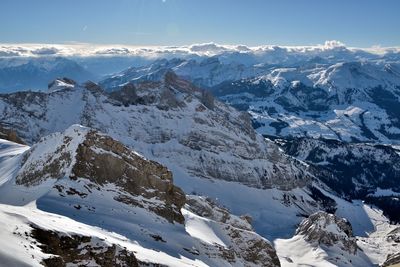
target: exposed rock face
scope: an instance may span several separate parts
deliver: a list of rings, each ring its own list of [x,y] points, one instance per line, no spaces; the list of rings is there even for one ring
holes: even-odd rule
[[[4,139],[10,141],[21,144],[25,144],[21,138],[20,139],[16,131],[13,130],[6,127],[2,127],[0,124],[0,139]]]
[[[120,102],[125,106],[134,105],[132,104],[136,104],[141,101],[140,100],[136,92],[136,88],[134,84],[130,83],[128,83],[119,90],[110,93],[110,97]]]
[[[94,93],[99,93],[103,92],[102,88],[97,84],[91,81],[88,81],[83,84],[83,85],[86,89]]]
[[[24,155],[23,165],[16,178],[17,184],[28,186],[38,185],[49,179],[59,180],[67,176],[71,179],[83,178],[100,187],[110,183],[116,185],[125,193],[114,197],[116,201],[139,206],[144,205],[133,198],[136,196],[140,196],[146,199],[158,199],[163,205],[150,205],[149,209],[171,222],[183,223],[184,219],[180,211],[185,202],[185,197],[183,192],[173,185],[171,172],[165,167],[155,162],[147,160],[120,143],[107,136],[98,133],[90,129],[75,125],[71,127],[63,134],[57,133],[43,139]]]
[[[311,215],[301,223],[299,227],[296,232],[297,235],[304,235],[305,239],[310,242],[315,242],[328,246],[333,246],[338,244],[339,248],[352,254],[356,253],[358,249],[355,238],[353,237],[351,224],[345,219],[339,218],[335,215],[320,211]]]
[[[398,267],[400,264],[400,253],[396,253],[398,254],[392,254],[388,255],[387,259],[386,260],[382,265],[382,267]]]
[[[45,230],[32,225],[33,229],[30,236],[40,243],[36,245],[46,254],[50,254],[52,255],[42,261],[42,265],[50,267],[79,266],[91,266],[94,262],[96,266],[109,267],[134,267],[139,266],[138,262],[133,252],[128,251],[124,248],[114,245],[110,245],[99,239],[88,236],[71,235],[71,236],[64,235],[50,230]]]
[[[400,245],[400,227],[398,227],[396,228],[387,235],[387,241],[390,242],[399,243]]]
[[[2,115],[0,119],[13,125],[18,133],[30,143],[37,141],[42,136],[57,131],[63,131],[72,124],[76,123],[99,130],[122,142],[126,145],[137,150],[148,158],[162,162],[172,169],[177,166],[185,172],[187,176],[193,176],[237,182],[253,187],[262,188],[278,188],[287,190],[308,185],[313,177],[304,164],[286,155],[273,143],[256,134],[252,127],[249,115],[238,111],[214,99],[207,93],[169,71],[162,82],[149,82],[129,85],[110,95],[99,90],[94,91],[77,86],[50,93],[24,93],[0,96],[0,109]]]
[[[200,267],[204,264],[211,266],[280,266],[279,260],[271,244],[252,229],[250,216],[240,217],[230,214],[228,210],[207,199],[191,195],[186,202],[186,197],[181,190],[173,185],[171,172],[160,164],[146,159],[114,139],[89,128],[73,125],[62,133],[55,133],[42,139],[16,161],[16,167],[21,167],[8,187],[2,191],[12,195],[14,203],[29,203],[34,200],[41,216],[48,218],[52,216],[65,224],[61,229],[55,220],[50,224],[45,220],[41,219],[34,223],[32,219],[24,218],[34,230],[31,235],[38,243],[31,242],[49,256],[40,263],[46,266],[89,265],[95,263],[100,266],[151,266],[166,262],[168,266],[176,266],[170,262],[198,262]],[[216,239],[196,235],[199,229],[206,231]],[[159,259],[147,255],[161,255]],[[19,235],[23,233],[16,229],[15,233]],[[206,228],[197,228],[198,223]]]
[[[84,140],[78,147],[76,157],[76,162],[72,169],[72,176],[86,178],[100,185],[111,183],[120,187],[126,192],[136,196],[142,196],[148,199],[156,198],[164,202],[164,207],[156,207],[150,208],[158,214],[166,218],[171,222],[175,221],[183,223],[184,219],[179,210],[185,204],[185,195],[179,188],[173,185],[172,174],[167,168],[153,161],[147,160],[127,148],[127,147],[107,136],[101,135],[93,131],[89,131]],[[119,197],[115,200],[129,202],[129,199],[125,197]]]
[[[219,256],[228,259],[233,264],[240,259],[242,259],[249,264],[253,264],[256,266],[263,266],[267,267],[274,266],[281,266],[275,250],[272,246],[269,241],[255,233],[251,225],[251,217],[247,216],[238,217],[230,214],[228,210],[219,206],[209,199],[196,196],[188,196],[187,204],[185,207],[197,215],[213,220],[220,223],[224,233],[230,238],[231,242],[230,247],[220,247]],[[217,257],[217,255],[209,255],[212,257]]]
[[[339,193],[350,197],[363,198],[368,194],[375,191],[378,187],[384,189],[391,189],[395,191],[400,191],[400,155],[398,151],[391,146],[367,144],[368,143],[357,143],[353,144],[334,140],[303,138],[294,138],[285,140],[281,139],[276,142],[289,154],[316,167],[314,174],[334,190]]]

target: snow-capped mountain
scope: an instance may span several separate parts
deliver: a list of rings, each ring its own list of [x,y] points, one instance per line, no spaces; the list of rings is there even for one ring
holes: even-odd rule
[[[277,140],[286,153],[310,164],[316,165],[324,173],[319,177],[332,188],[339,193],[354,198],[361,198],[373,192],[378,188],[385,189],[389,189],[400,192],[400,155],[399,150],[391,146],[369,144],[367,143],[348,143],[335,140],[304,138],[294,138],[283,140]]]
[[[135,266],[154,264],[177,266],[279,266],[279,261],[275,251],[269,242],[254,232],[252,227],[245,217],[241,218],[230,214],[228,210],[217,207],[208,200],[198,196],[185,196],[182,191],[172,183],[172,174],[166,167],[147,159],[106,135],[78,125],[73,125],[62,133],[55,133],[43,138],[31,148],[10,143],[2,142],[7,148],[2,150],[0,168],[9,169],[2,177],[0,188],[0,213],[7,222],[13,220],[12,230],[8,232],[2,227],[0,234],[3,241],[7,241],[7,246],[0,246],[0,263],[8,262],[12,265],[47,266],[66,265]],[[24,244],[27,250],[21,255],[17,253]],[[13,154],[3,152],[8,150],[15,150]]]
[[[144,81],[160,81],[168,71],[173,71],[179,76],[192,82],[198,86],[205,88],[211,87],[219,84],[225,81],[234,81],[245,78],[256,76],[266,71],[264,66],[254,66],[250,67],[243,64],[234,62],[223,64],[218,57],[210,57],[198,60],[192,59],[187,60],[175,58],[170,60],[164,59],[157,60],[149,65],[140,67],[133,67],[112,76],[100,82],[100,85],[110,91],[112,91],[120,88],[127,83],[136,83]]]
[[[17,217],[26,212],[27,221],[32,221],[35,213],[46,221],[50,212],[64,216],[58,222],[64,225],[71,218],[87,232],[76,233],[76,227],[61,231],[53,225],[26,226],[38,240],[41,235],[62,236],[65,231],[77,234],[73,238],[97,236],[102,247],[110,247],[101,242],[104,236],[90,226],[104,227],[86,215],[100,196],[89,186],[92,182],[106,192],[107,206],[118,213],[114,216],[140,226],[128,234],[126,226],[106,229],[143,242],[149,246],[130,247],[125,243],[111,242],[124,260],[133,260],[128,248],[135,251],[136,260],[147,262],[161,255],[142,248],[164,252],[162,259],[166,265],[186,264],[201,265],[246,265],[249,261],[256,266],[262,262],[276,264],[275,256],[264,251],[274,251],[265,238],[273,241],[282,266],[293,266],[313,262],[318,266],[336,265],[373,266],[396,258],[394,243],[384,238],[393,228],[389,221],[396,222],[398,218],[390,216],[397,210],[398,151],[395,147],[362,143],[368,141],[396,143],[397,124],[398,80],[397,63],[383,63],[375,58],[367,62],[341,63],[323,58],[314,58],[302,67],[241,64],[226,61],[222,55],[200,61],[189,59],[159,60],[147,67],[131,68],[98,84],[88,82],[81,84],[67,78],[60,78],[49,84],[47,92],[23,92],[0,95],[0,101],[2,136],[10,138],[9,131],[34,147],[23,155],[10,159],[23,162],[21,169],[7,159],[1,170],[15,176],[13,188],[5,187],[3,213]],[[168,199],[164,190],[150,188],[146,192],[128,191],[128,199],[122,196],[129,179],[109,180],[110,172],[119,173],[130,168],[121,167],[118,159],[128,155],[138,161],[145,160],[130,150],[137,151],[146,158],[161,163],[171,170],[175,186],[170,183],[169,188],[180,187],[186,194],[184,202],[177,196]],[[27,185],[16,182],[34,179],[32,187],[43,188],[49,198],[39,197],[28,190],[22,205],[34,199],[40,211],[16,207],[6,200],[25,193],[12,191]],[[135,208],[150,214],[154,222],[142,231],[140,224],[148,223],[118,212],[125,205],[136,205],[143,202],[147,205]],[[316,226],[321,236],[339,236],[344,238],[327,245],[324,239],[313,239],[307,234]],[[209,90],[222,100],[250,113],[253,118],[215,99]],[[362,250],[342,250],[343,243],[357,244]],[[353,236],[343,226],[340,216],[353,225]],[[83,133],[68,145],[68,135],[76,130]],[[338,140],[291,138],[287,136],[325,137]],[[59,209],[61,198],[60,194],[72,200]],[[154,237],[137,237],[138,232],[154,232]],[[179,233],[183,239],[156,231],[160,226],[163,232]],[[84,164],[70,161],[67,151],[76,151],[73,158]],[[207,91],[178,76],[182,76],[198,85],[207,84]],[[39,149],[49,139],[51,149]],[[265,139],[259,133],[282,138]],[[140,172],[149,181],[151,186],[159,184]],[[68,128],[73,124],[81,124],[91,129],[76,127]],[[178,247],[181,241],[195,246]],[[209,250],[197,240],[212,245]],[[44,251],[54,254],[43,242]],[[92,166],[90,158],[102,164]],[[389,248],[379,254],[377,247]],[[168,210],[157,210],[157,203]],[[184,224],[185,231],[174,228]],[[380,209],[371,207],[368,203],[376,204]],[[138,194],[149,199],[137,199]],[[259,252],[255,257],[249,250]],[[143,169],[134,164],[132,169]],[[152,166],[162,166],[155,163],[147,163]],[[179,261],[176,255],[185,255]],[[345,141],[358,141],[351,145]],[[98,134],[90,128],[105,133]],[[58,186],[49,188],[47,183]],[[52,134],[67,130],[64,134]],[[248,224],[251,220],[255,230]]]
[[[290,189],[307,184],[311,177],[298,166],[302,164],[286,156],[271,142],[264,141],[262,137],[254,132],[248,115],[240,112],[216,100],[206,92],[179,78],[170,71],[162,82],[143,83],[136,86],[128,86],[117,92],[109,95],[101,91],[100,87],[87,83],[83,87],[67,80],[53,82],[49,93],[33,92],[10,94],[1,96],[0,108],[2,112],[1,121],[12,125],[21,137],[29,143],[36,141],[45,134],[64,130],[72,124],[77,123],[98,129],[112,136],[130,146],[134,146],[142,153],[150,158],[166,158],[195,176],[240,182],[258,188],[282,187]]]
[[[400,130],[398,119],[399,115],[397,107],[399,101],[400,73],[398,64],[387,64],[354,62],[352,63],[340,63],[332,65],[294,68],[275,69],[264,76],[222,84],[213,88],[212,92],[221,99],[242,110],[247,110],[253,115],[255,126],[258,132],[268,135],[321,137],[346,141],[368,141],[384,143],[398,143]]]
[[[147,158],[165,164],[174,174],[176,184],[189,194],[205,195],[217,200],[238,215],[247,213],[254,217],[254,227],[267,238],[277,236],[290,236],[295,230],[296,225],[301,221],[301,217],[326,208],[314,199],[308,188],[314,176],[308,169],[308,165],[284,154],[277,145],[254,132],[249,116],[212,98],[207,92],[196,87],[172,73],[167,73],[164,81],[142,83],[135,86],[129,85],[118,91],[109,94],[93,83],[87,83],[82,86],[72,82],[62,90],[57,84],[68,83],[67,79],[53,83],[57,88],[50,87],[50,92],[28,92],[3,95],[0,102],[1,120],[13,126],[18,135],[29,144],[33,144],[45,135],[64,130],[71,125],[76,123],[99,130],[141,153]],[[279,225],[273,222],[278,218],[283,222]],[[288,218],[288,213],[300,215]],[[244,194],[242,198],[237,197],[239,193]],[[277,215],[271,217],[271,212]]]
[[[81,82],[85,81],[89,79],[94,79],[95,75],[91,73],[73,60],[61,57],[56,57],[47,56],[43,57],[31,57],[27,58],[23,57],[0,58],[0,91],[1,93],[25,90],[31,89],[32,90],[42,90],[46,88],[47,84],[56,78],[66,76]]]
[[[301,265],[322,266],[370,266],[371,262],[362,250],[358,247],[356,238],[353,235],[352,226],[346,219],[340,218],[334,215],[323,212],[318,212],[310,216],[306,219],[302,221],[298,228],[294,237],[287,240],[277,240],[275,245],[281,249],[282,266],[297,266]]]
[[[160,60],[143,67],[133,67],[99,82],[104,89],[110,91],[123,87],[127,82],[136,83],[147,81],[160,81],[169,70],[201,87],[206,88],[221,100],[239,109],[249,111],[252,115],[258,132],[266,135],[319,137],[349,141],[370,141],[384,143],[398,143],[400,132],[398,108],[400,81],[400,65],[399,61],[371,57],[364,60],[354,58],[338,57],[334,59],[327,57],[309,58],[288,64],[283,61],[278,65],[269,60],[259,61],[255,64],[245,64],[238,61],[225,61],[222,55],[202,59],[184,59]]]

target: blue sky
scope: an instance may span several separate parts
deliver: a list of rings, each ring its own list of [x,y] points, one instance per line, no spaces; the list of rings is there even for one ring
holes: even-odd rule
[[[367,47],[375,45],[388,46],[400,46],[400,0],[395,0],[0,0],[0,43],[53,43],[82,42],[106,44],[151,45],[178,45],[208,42],[214,42],[224,44],[235,44],[258,45],[264,44],[297,45],[320,44],[327,40],[339,40],[350,46]]]

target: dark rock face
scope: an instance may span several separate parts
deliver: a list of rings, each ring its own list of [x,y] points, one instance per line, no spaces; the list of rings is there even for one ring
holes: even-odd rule
[[[395,191],[400,191],[400,156],[396,150],[390,146],[366,144],[367,143],[347,143],[334,140],[303,138],[294,138],[280,141],[279,143],[286,153],[312,164],[316,169],[316,176],[337,192],[350,197],[363,198],[368,194],[376,190],[378,187],[384,189],[391,189]]]
[[[142,207],[147,206],[148,209],[171,222],[184,223],[184,218],[180,210],[185,202],[185,196],[182,190],[173,185],[172,174],[167,168],[155,162],[146,159],[112,138],[89,129],[76,125],[71,127],[63,133],[56,133],[44,138],[37,144],[27,151],[23,158],[21,168],[16,177],[16,184],[29,187],[38,185],[50,179],[57,181],[67,177],[73,181],[79,179],[85,179],[100,188],[110,184],[117,186],[120,192],[113,199],[126,204]],[[66,193],[76,194],[73,188]],[[135,197],[141,197],[143,201],[138,201]]]
[[[94,131],[90,131],[83,142],[78,147],[76,158],[76,163],[72,170],[72,175],[81,178],[86,178],[100,185],[111,183],[120,187],[126,192],[135,196],[142,196],[146,198],[156,198],[166,203],[161,207],[154,207],[153,211],[159,215],[166,218],[171,222],[175,221],[181,223],[185,222],[180,210],[185,202],[185,196],[182,190],[173,185],[172,174],[167,168],[155,162],[147,160],[133,152],[120,143],[107,136],[98,134]],[[129,203],[129,199],[120,197],[115,200]]]
[[[103,91],[103,90],[98,84],[91,81],[88,81],[83,84],[83,85],[86,89],[94,93],[102,93]]]
[[[391,223],[395,224],[400,222],[400,202],[398,197],[396,196],[375,196],[371,195],[366,197],[365,200],[366,203],[373,205],[377,207],[382,210],[384,215],[389,219]]]
[[[346,220],[325,212],[318,212],[311,215],[307,219],[303,220],[296,232],[297,235],[304,235],[305,239],[310,242],[315,242],[329,246],[339,245],[341,249],[353,254],[357,252],[358,248],[356,240],[353,236],[351,224]]]
[[[248,80],[241,80],[232,82],[228,81],[222,83],[218,85],[213,87],[210,89],[213,94],[218,97],[223,97],[223,96],[239,94],[247,93],[255,96],[256,97],[267,97],[271,95],[274,91],[273,84],[268,80],[261,80],[254,84],[255,79],[250,79]],[[253,82],[253,84],[250,83]]]
[[[25,144],[22,139],[18,136],[17,132],[12,129],[6,127],[2,127],[0,124],[0,139],[4,139],[12,142],[21,144]]]
[[[42,261],[42,265],[50,267],[63,267],[72,265],[77,266],[88,266],[88,264],[95,262],[97,265],[105,267],[134,267],[139,266],[138,262],[134,254],[124,248],[114,245],[109,245],[100,240],[93,240],[93,238],[89,236],[82,236],[76,235],[66,236],[53,231],[41,229],[41,228],[31,225],[33,229],[30,236],[39,242],[38,246],[45,254],[50,254],[52,255]]]
[[[166,149],[170,150],[168,158],[175,159],[173,163],[181,167],[191,175],[200,177],[238,182],[258,188],[278,188],[288,190],[308,184],[312,177],[301,162],[285,155],[271,142],[267,142],[253,130],[249,114],[238,111],[216,100],[207,92],[180,78],[172,72],[168,72],[162,82],[146,82],[133,85],[128,83],[125,88],[109,93],[88,89],[97,86],[92,84],[62,88],[50,93],[25,93],[0,96],[0,101],[4,102],[1,120],[12,124],[18,133],[29,143],[37,142],[43,136],[58,131],[63,131],[72,124],[77,123],[106,133],[130,146],[137,142],[141,142],[155,146],[153,154],[148,156],[154,159],[165,157]],[[166,148],[167,142],[176,140],[180,145]],[[188,155],[188,160],[180,160],[181,155]],[[72,116],[66,116],[65,111],[71,109]],[[148,153],[145,148],[141,153]],[[224,153],[228,157],[220,157]]]
[[[390,242],[400,243],[400,227],[397,227],[397,228],[390,232],[387,236],[387,241]]]
[[[386,260],[382,265],[382,267],[398,267],[400,264],[400,253],[395,253],[397,254],[392,254],[388,255],[387,259]]]
[[[128,83],[119,90],[113,91],[110,93],[110,97],[120,102],[125,106],[136,104],[140,102],[140,100],[136,92],[136,88],[134,84],[130,83]]]

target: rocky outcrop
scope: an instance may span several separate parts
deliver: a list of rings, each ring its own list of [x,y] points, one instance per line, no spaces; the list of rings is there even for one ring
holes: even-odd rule
[[[17,132],[12,129],[7,128],[0,125],[0,139],[4,139],[12,142],[21,144],[25,144],[23,140],[18,136]]]
[[[110,93],[110,97],[115,100],[122,103],[125,107],[126,106],[137,104],[141,102],[141,100],[138,96],[136,92],[136,88],[134,84],[130,83],[129,83],[125,85],[119,90],[114,91]]]
[[[110,94],[97,90],[93,91],[81,86],[67,87],[52,93],[27,93],[13,94],[0,97],[1,119],[15,126],[16,131],[29,143],[37,141],[41,136],[63,130],[75,123],[99,130],[135,149],[150,159],[163,162],[172,168],[179,166],[188,176],[192,176],[237,182],[253,187],[262,188],[276,188],[287,190],[308,185],[313,177],[304,164],[284,154],[273,142],[267,141],[255,132],[250,121],[250,116],[213,99],[209,94],[171,72],[168,72],[162,81],[133,84],[126,84],[125,87]]]
[[[374,192],[378,187],[382,189],[391,189],[395,191],[400,191],[400,154],[394,147],[385,145],[377,145],[366,143],[348,143],[335,140],[304,138],[292,138],[288,139],[279,139],[275,142],[284,149],[286,153],[308,163],[315,167],[313,174],[325,183],[338,193],[350,197],[359,198],[363,198],[367,195]]]
[[[223,232],[230,240],[230,245],[227,247],[219,247],[219,255],[208,255],[211,257],[223,257],[233,264],[241,259],[248,264],[252,264],[255,266],[266,266],[264,267],[280,266],[280,262],[275,250],[269,241],[255,233],[251,225],[251,217],[246,215],[240,217],[230,214],[226,208],[220,206],[211,199],[197,196],[189,196],[185,208],[202,217],[215,221],[220,224]]]
[[[32,229],[30,236],[37,241],[36,245],[46,254],[50,255],[41,262],[44,266],[53,267],[76,266],[86,266],[96,264],[96,266],[109,267],[133,267],[140,266],[133,252],[129,251],[125,248],[115,245],[108,244],[102,240],[90,236],[74,235],[67,235],[53,231],[43,229],[34,225],[31,225]]]
[[[50,179],[56,181],[66,177],[72,180],[85,179],[99,187],[109,184],[113,184],[121,190],[120,194],[114,196],[114,200],[128,204],[142,207],[146,200],[157,199],[161,204],[152,204],[149,200],[147,208],[171,222],[183,223],[184,219],[180,210],[185,202],[184,192],[172,184],[172,174],[168,169],[160,164],[146,159],[114,139],[84,127],[73,125],[63,133],[56,133],[43,139],[26,153],[22,162],[22,166],[16,178],[16,184],[30,187],[39,185]],[[144,201],[139,201],[134,197],[142,197]],[[61,187],[57,189],[62,192]]]
[[[392,242],[400,244],[400,227],[398,227],[396,228],[390,232],[389,232],[387,236],[387,240],[388,242]]]
[[[31,243],[41,249],[45,255],[41,263],[46,266],[59,266],[82,265],[95,263],[100,266],[156,266],[158,262],[174,266],[171,262],[187,262],[191,259],[210,266],[264,266],[271,267],[280,266],[279,260],[270,242],[256,233],[252,227],[250,215],[239,217],[232,214],[226,209],[211,200],[196,196],[185,196],[183,192],[173,184],[172,174],[167,168],[156,162],[148,160],[112,138],[95,130],[74,124],[63,133],[55,133],[42,139],[29,150],[15,163],[20,167],[14,180],[4,191],[12,195],[14,200],[21,205],[35,201],[38,208],[45,212],[39,216],[52,216],[57,213],[57,220],[64,221],[67,229],[60,229],[42,219],[35,223],[29,219],[32,232],[30,236],[34,239]],[[197,237],[200,228],[216,238],[210,241],[201,234]],[[164,258],[148,258],[158,253]],[[19,227],[14,232],[20,236]],[[129,243],[135,246],[122,246]],[[111,235],[111,239],[103,236]]]
[[[353,236],[351,224],[347,220],[325,212],[320,211],[311,215],[306,219],[302,221],[296,232],[296,235],[303,235],[306,241],[314,243],[314,242],[320,245],[333,246],[337,246],[341,249],[351,254],[355,254],[357,252],[358,248],[356,240]]]
[[[396,267],[400,266],[400,253],[395,253],[397,254],[392,254],[388,255],[388,256],[386,260],[382,265],[382,267]]]
[[[182,190],[173,185],[172,174],[167,168],[158,163],[146,159],[128,149],[127,147],[107,136],[99,134],[94,131],[89,131],[84,140],[78,147],[76,152],[75,163],[72,169],[71,178],[75,177],[86,178],[99,185],[103,185],[109,183],[114,184],[121,188],[126,192],[134,196],[142,196],[147,199],[157,198],[165,204],[161,206],[152,207],[149,209],[166,218],[171,222],[176,221],[183,224],[184,219],[179,209],[185,204],[185,196]],[[129,201],[129,197],[117,196],[116,200],[129,203],[135,203]]]

